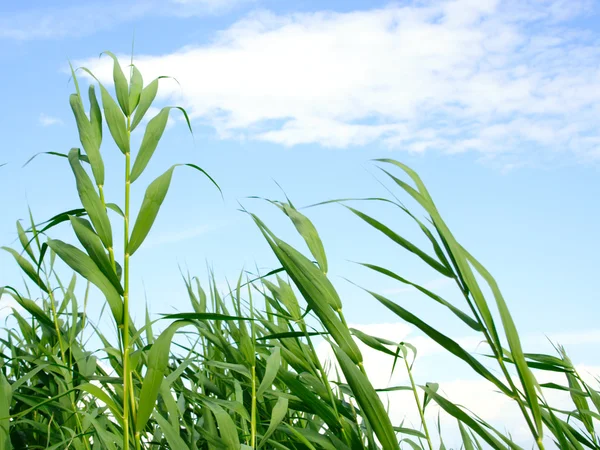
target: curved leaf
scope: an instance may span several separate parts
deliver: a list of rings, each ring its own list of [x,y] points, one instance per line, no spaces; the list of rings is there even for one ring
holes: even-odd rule
[[[119,294],[113,285],[101,271],[90,257],[82,251],[71,245],[58,240],[48,240],[48,245],[67,265],[101,290],[105,297],[117,324],[122,324],[123,314],[123,303]]]
[[[12,248],[6,247],[0,247],[9,253],[13,256],[17,263],[26,275],[40,287],[43,291],[47,293],[48,289],[31,263],[24,257]]]
[[[129,115],[130,111],[129,105],[128,84],[127,80],[123,72],[117,57],[113,53],[109,51],[105,51],[102,53],[107,55],[113,59],[113,82],[114,82],[117,99],[122,111],[125,115]]]
[[[132,65],[131,70],[131,80],[129,88],[129,111],[132,112],[136,109],[140,101],[140,98],[143,87],[143,78],[141,74],[135,65]]]
[[[131,171],[130,179],[132,183],[140,176],[146,167],[155,151],[167,125],[170,110],[174,108],[179,110],[183,113],[191,133],[191,125],[186,111],[180,107],[165,107],[147,124],[140,148]]]
[[[262,401],[263,396],[266,391],[270,389],[276,377],[280,367],[281,363],[280,347],[275,347],[272,352],[267,359],[265,373],[260,385],[256,393],[256,396],[259,401]]]
[[[80,164],[79,157],[79,149],[73,148],[69,153],[69,161],[76,180],[77,190],[83,206],[87,212],[94,227],[106,248],[111,248],[113,243],[112,238],[112,231],[106,210],[98,194],[87,173]]]
[[[133,131],[141,121],[153,102],[156,96],[158,89],[159,79],[165,77],[159,77],[146,86],[141,92],[139,102],[132,121],[131,126],[131,130]]]
[[[147,236],[156,218],[168,191],[174,169],[179,166],[186,166],[191,167],[203,173],[220,189],[218,185],[214,181],[204,170],[193,164],[177,164],[168,169],[167,171],[152,182],[147,189],[130,238],[129,245],[127,250],[129,255],[133,255],[143,242]]]
[[[368,420],[383,448],[387,450],[400,449],[395,433],[388,415],[377,393],[366,376],[353,362],[344,351],[332,343],[333,350],[348,384],[352,390],[355,398],[361,408],[362,412]]]
[[[182,327],[193,323],[185,320],[172,323],[165,331],[163,331],[153,344],[148,354],[147,372],[144,377],[140,394],[140,399],[138,407],[136,426],[136,431],[142,433],[153,411],[160,388],[167,369],[170,352],[171,341],[176,331]]]
[[[94,231],[90,223],[85,219],[70,216],[70,220],[73,228],[78,239],[85,249],[88,254],[100,270],[110,281],[121,296],[123,293],[123,289],[107,254],[98,235]]]

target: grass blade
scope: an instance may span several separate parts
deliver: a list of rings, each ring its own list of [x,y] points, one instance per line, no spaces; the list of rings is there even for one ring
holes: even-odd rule
[[[130,177],[132,183],[140,176],[146,167],[153,155],[163,134],[166,127],[171,109],[177,109],[182,112],[187,122],[189,129],[191,133],[191,125],[186,111],[180,107],[165,107],[152,119],[149,121],[144,134],[141,145],[133,166]]]
[[[87,173],[81,165],[79,158],[79,149],[74,148],[69,153],[69,162],[75,176],[78,193],[83,206],[88,214],[93,225],[103,243],[106,248],[112,248],[113,243],[112,238],[112,231],[107,212],[92,182]]]
[[[354,395],[364,414],[368,420],[383,448],[387,450],[399,449],[398,441],[388,415],[377,393],[366,376],[343,351],[337,345],[332,345],[335,355],[347,381]]]

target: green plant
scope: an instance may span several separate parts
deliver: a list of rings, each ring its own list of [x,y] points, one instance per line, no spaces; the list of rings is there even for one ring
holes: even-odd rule
[[[134,324],[130,317],[130,303],[140,296],[130,290],[129,277],[133,256],[150,231],[166,195],[176,164],[150,183],[132,227],[131,189],[151,160],[166,127],[171,107],[164,108],[148,122],[137,154],[131,147],[130,133],[140,125],[156,96],[159,78],[144,87],[142,76],[132,63],[128,79],[114,54],[105,52],[112,59],[115,99],[97,79],[89,88],[89,116],[85,111],[76,72],[72,71],[76,92],[70,99],[82,148],[52,155],[67,158],[82,205],[41,223],[16,224],[21,250],[4,248],[15,260],[27,281],[22,291],[9,284],[0,290],[0,301],[8,296],[19,305],[0,338],[0,450],[25,448],[126,449],[366,449],[433,448],[437,445],[424,411],[435,404],[456,420],[464,448],[521,448],[508,436],[443,396],[437,383],[418,384],[413,372],[417,349],[407,342],[392,342],[348,327],[343,312],[343,302],[329,278],[326,250],[313,223],[290,202],[269,201],[288,217],[309,251],[307,256],[281,239],[256,215],[245,210],[281,265],[266,273],[244,273],[223,293],[211,271],[205,291],[198,278],[182,275],[192,310],[160,318],[161,333],[153,332],[157,323],[147,313],[144,325]],[[352,199],[325,202],[345,205],[350,213],[454,283],[464,299],[466,311],[387,268],[364,262],[363,267],[412,287],[444,307],[487,342],[494,368],[402,306],[373,291],[367,291],[397,317],[415,326],[517,404],[536,445],[542,450],[549,437],[561,448],[600,448],[595,420],[600,419],[600,392],[582,379],[562,347],[557,347],[558,356],[525,353],[507,306],[493,277],[458,241],[440,215],[421,179],[405,165],[393,160],[379,160],[384,167],[399,171],[412,180],[412,185],[384,168],[392,184],[417,202],[429,217],[426,223],[394,197],[363,199],[369,202],[382,202],[407,214],[430,241],[433,254],[420,249],[384,223],[349,205]],[[105,169],[102,156],[103,122],[124,159],[123,208],[104,199]],[[394,369],[405,367],[410,384],[376,389],[367,376],[359,343],[392,359]],[[411,392],[420,422],[414,427],[399,423],[388,414],[382,396],[396,390]],[[97,319],[88,315],[89,289],[99,289],[119,334],[113,343]],[[574,409],[565,412],[548,404],[543,394],[548,388],[569,392]],[[72,227],[78,246],[45,237],[60,224]],[[565,375],[565,384],[538,383],[535,374],[543,370]],[[317,352],[317,340],[331,344],[336,361],[323,361]],[[115,255],[114,222],[123,225],[123,256]],[[75,273],[63,284],[64,267],[56,267],[59,260]],[[486,298],[481,280],[488,286],[493,299]],[[205,175],[216,184],[198,165],[184,164]],[[102,107],[97,99],[94,85],[100,87]],[[179,107],[189,127],[187,113]],[[90,349],[95,339],[101,346]]]

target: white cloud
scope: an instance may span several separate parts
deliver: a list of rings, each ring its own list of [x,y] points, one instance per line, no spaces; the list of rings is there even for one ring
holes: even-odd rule
[[[120,24],[126,23],[150,16],[174,16],[185,17],[221,14],[246,3],[252,3],[254,0],[130,0],[120,1],[110,0],[106,2],[91,1],[57,8],[48,7],[33,9],[25,9],[12,13],[3,12],[0,18],[0,38],[23,40],[50,39],[89,35],[97,31],[107,29]]]
[[[63,121],[59,118],[42,113],[40,116],[39,121],[40,124],[45,127],[56,125],[62,125]]]
[[[516,165],[568,155],[584,160],[600,158],[599,131],[600,72],[595,62],[600,55],[599,34],[578,30],[565,20],[587,11],[590,2],[545,0],[518,2],[510,0],[453,0],[346,13],[321,12],[285,15],[257,12],[219,33],[209,45],[185,47],[171,54],[139,56],[137,63],[148,78],[167,73],[179,79],[182,85],[163,83],[162,95],[183,104],[195,118],[214,126],[221,138],[247,138],[290,145],[316,143],[333,148],[379,142],[388,147],[415,152],[434,150],[449,152],[475,151],[487,158],[502,156],[504,162]],[[108,81],[110,77],[109,58],[82,62]]]

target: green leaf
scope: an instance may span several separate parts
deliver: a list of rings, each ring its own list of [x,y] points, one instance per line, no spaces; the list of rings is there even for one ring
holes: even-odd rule
[[[289,204],[285,204],[281,207],[285,213],[291,220],[299,233],[305,241],[311,253],[314,257],[323,272],[327,274],[328,268],[327,260],[323,244],[315,227],[311,221]]]
[[[93,225],[103,243],[106,248],[111,248],[113,243],[112,238],[112,231],[106,210],[91,180],[79,161],[79,150],[75,148],[69,152],[69,162],[76,179],[77,189],[79,196],[83,206],[87,212]]]
[[[179,321],[173,323],[165,330],[160,335],[155,341],[148,354],[147,370],[143,380],[137,414],[136,431],[142,433],[154,409],[160,388],[168,366],[171,342],[176,331],[182,327],[192,323],[188,321]]]
[[[327,335],[330,333],[322,332],[306,332],[308,333],[297,331],[292,332],[287,332],[275,333],[257,337],[256,340],[259,341],[273,339],[279,340],[289,338],[302,338],[308,336],[316,336]]]
[[[187,166],[199,171],[208,177],[220,191],[219,187],[216,183],[203,169],[193,164],[178,164],[173,166],[151,183],[147,189],[131,235],[127,251],[131,256],[139,248],[147,236],[156,218],[168,191],[174,169],[179,166]]]
[[[2,372],[0,370],[0,450],[11,450],[12,448],[10,437],[10,409],[12,398],[12,391],[11,386]]]
[[[345,206],[351,211],[370,225],[407,250],[420,257],[423,261],[443,275],[452,278],[454,275],[451,270],[417,247],[410,242],[399,235],[382,223],[363,213],[351,207]]]
[[[123,154],[130,153],[130,148],[129,135],[127,130],[125,118],[122,112],[117,104],[102,84],[100,84],[102,103],[106,122],[110,132],[116,144]]]
[[[57,152],[49,151],[47,152],[39,152],[35,154],[27,160],[27,162],[22,166],[24,167],[26,166],[37,157],[41,155],[49,155],[61,157],[66,158],[68,158],[68,155],[63,153]],[[89,164],[89,158],[84,154],[80,154],[79,159],[80,157],[80,161],[84,162]]]
[[[426,435],[423,433],[417,430],[415,430],[411,428],[402,427],[398,427],[394,426],[393,428],[395,432],[407,435],[409,435],[417,437],[424,439],[426,439]]]
[[[336,415],[330,405],[319,397],[301,381],[297,374],[281,369],[279,375],[281,379],[290,390],[292,394],[296,396],[302,400],[302,403],[308,411],[315,414],[327,424],[330,429],[335,430],[340,430],[340,424]]]
[[[165,77],[159,77],[146,86],[142,91],[140,97],[138,106],[135,112],[131,126],[132,131],[137,127],[152,104],[156,96],[158,89],[159,79]]]
[[[475,448],[472,440],[471,437],[467,431],[463,424],[460,420],[458,420],[458,424],[460,432],[464,447],[464,450],[475,450]]]
[[[204,400],[204,404],[209,408],[214,415],[217,422],[221,438],[227,449],[240,449],[240,444],[237,429],[231,417],[224,409],[214,402],[208,400]]]
[[[487,429],[457,406],[427,387],[424,387],[425,392],[446,412],[461,422],[469,427],[484,439],[493,449],[502,450],[506,448],[506,446],[490,433]],[[513,444],[509,447],[516,450],[521,448],[515,444]]]
[[[393,357],[398,357],[399,354],[398,351],[393,351],[387,348],[381,341],[381,340],[353,328],[350,328],[350,330],[354,336],[355,336],[362,342],[366,345],[378,351],[389,355]]]
[[[154,153],[163,134],[168,121],[170,110],[174,108],[181,110],[187,122],[190,131],[191,133],[191,125],[186,111],[180,107],[165,107],[152,119],[149,122],[146,128],[139,151],[136,158],[131,172],[130,179],[132,183],[140,176],[146,167]]]
[[[375,265],[364,263],[359,263],[359,264],[406,284],[413,287],[421,292],[449,309],[460,319],[471,328],[476,331],[483,331],[483,329],[477,321],[461,310],[436,294],[417,284],[411,282],[391,271],[385,268]]]
[[[451,339],[430,326],[408,311],[390,300],[376,293],[366,290],[381,303],[401,318],[409,323],[414,325],[436,342],[448,351],[461,359],[467,363],[479,374],[490,381],[495,385],[504,393],[509,396],[512,396],[511,390],[506,386],[477,360],[466,351],[457,343]]]
[[[90,104],[90,123],[92,131],[92,134],[97,142],[99,149],[101,144],[102,138],[102,116],[99,103],[96,96],[95,89],[93,83],[89,87],[88,93]]]
[[[48,240],[48,245],[67,265],[101,290],[105,297],[117,324],[122,324],[123,314],[123,303],[119,294],[113,285],[106,276],[102,273],[98,267],[90,257],[82,251],[71,245],[58,240]]]
[[[257,391],[256,396],[259,401],[262,401],[264,393],[268,390],[270,390],[279,370],[281,363],[280,347],[275,347],[272,352],[267,359],[265,373]]]
[[[352,390],[355,398],[361,408],[362,412],[369,422],[383,448],[387,450],[400,449],[388,414],[383,405],[379,396],[364,373],[360,370],[342,349],[337,346],[332,344],[335,355],[348,384]]]
[[[39,321],[42,324],[46,326],[48,330],[54,333],[54,324],[52,320],[33,300],[22,297],[17,291],[9,287],[4,287],[10,290],[10,294],[21,307],[32,315],[32,317]]]
[[[423,182],[415,172],[407,166],[397,161],[390,159],[380,159],[375,161],[391,164],[403,170],[413,181],[417,187],[418,191],[401,180],[398,179],[389,174],[392,179],[424,208],[430,216],[435,228],[440,236],[451,258],[457,267],[459,277],[466,287],[468,293],[470,293],[479,311],[479,313],[491,336],[491,340],[490,344],[498,354],[502,354],[502,345],[489,307],[468,262],[460,245],[456,240],[443,220]]]
[[[21,224],[20,221],[17,221],[16,224],[18,235],[19,240],[25,251],[28,254],[32,261],[35,261],[36,259],[34,255],[33,250],[31,246],[31,242],[27,238],[26,233]]]
[[[277,428],[284,418],[287,413],[288,407],[288,399],[284,397],[279,397],[272,411],[269,426],[266,432],[263,436],[258,446],[259,449],[267,442],[269,438]]]
[[[347,327],[333,311],[341,312],[341,301],[333,286],[324,273],[302,254],[286,243],[277,238],[262,222],[259,218],[252,214],[251,215],[275,254],[310,306],[315,312],[335,341],[352,359],[356,363],[362,362],[361,352],[352,337]]]
[[[70,103],[76,122],[81,143],[90,163],[96,184],[100,185],[104,185],[104,164],[100,152],[100,136],[98,136],[97,129],[90,122],[84,110],[81,98],[76,94],[71,94],[70,99]]]
[[[489,285],[495,298],[498,309],[509,345],[512,357],[524,390],[526,399],[532,413],[538,435],[535,437],[542,440],[543,434],[543,427],[541,410],[536,392],[540,389],[536,380],[528,365],[524,355],[516,326],[509,311],[506,303],[495,280],[489,272],[470,254],[465,249],[461,247],[461,249],[465,254],[468,261]]]
[[[173,166],[151,183],[147,189],[131,235],[127,251],[132,256],[146,238],[158,214],[160,208],[165,198],[169,188],[175,166]]]
[[[121,296],[123,293],[123,289],[107,254],[98,235],[94,231],[90,223],[85,219],[70,216],[70,220],[73,228],[78,239],[85,249],[88,254],[100,270],[110,281]]]
[[[143,89],[143,78],[141,74],[134,64],[131,69],[132,70],[131,77],[131,82],[129,88],[129,111],[132,112],[136,109],[140,101],[140,97]]]
[[[163,319],[173,319],[196,320],[204,321],[207,320],[232,321],[246,320],[251,321],[255,319],[241,316],[233,316],[224,314],[216,313],[176,313],[174,314],[163,314]]]
[[[157,423],[161,432],[162,432],[169,445],[169,448],[174,449],[183,449],[181,450],[189,449],[189,447],[182,438],[178,428],[177,429],[159,413],[156,411],[152,414]]]
[[[121,109],[125,115],[129,115],[131,110],[129,106],[128,83],[126,78],[122,70],[119,62],[117,57],[113,53],[109,51],[105,51],[102,53],[107,55],[113,59],[113,79],[115,87],[116,95]]]
[[[109,395],[100,387],[90,383],[86,383],[76,387],[76,389],[86,392],[106,404],[115,419],[122,425],[122,411],[120,408],[110,395]]]
[[[48,293],[48,289],[31,263],[24,257],[12,248],[6,247],[0,247],[9,253],[13,256],[17,263],[26,275],[40,287],[44,292]]]

